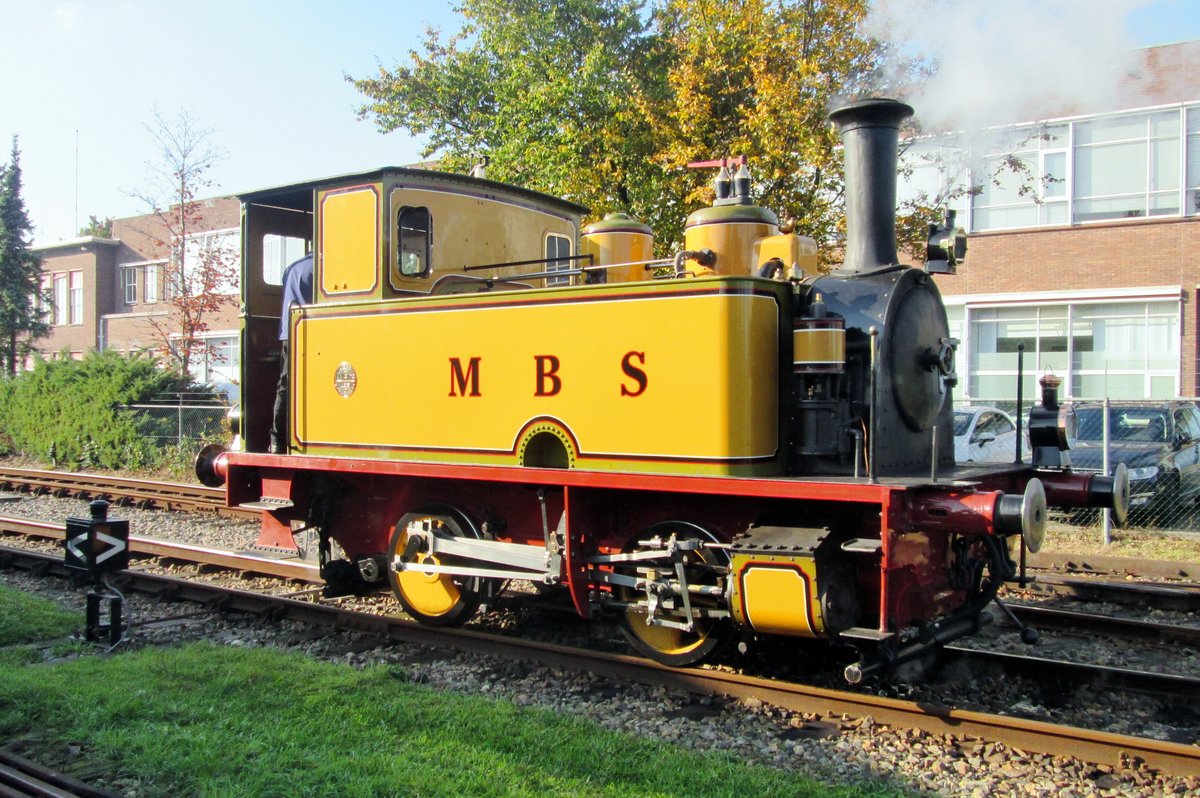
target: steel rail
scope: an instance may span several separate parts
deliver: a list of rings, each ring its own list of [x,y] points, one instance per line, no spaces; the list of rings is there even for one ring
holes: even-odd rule
[[[999,653],[957,646],[946,646],[947,657],[977,662],[991,661],[999,664],[1008,671],[1073,680],[1090,681],[1121,689],[1194,698],[1200,696],[1200,681],[1188,677]],[[316,565],[294,561],[279,560],[174,542],[130,536],[130,552],[235,570],[322,584]],[[1035,607],[1009,606],[1015,613],[1031,622],[1063,628],[1077,628],[1085,624],[1090,632],[1118,630],[1146,638],[1183,640],[1194,643],[1200,636],[1199,630]],[[59,525],[0,517],[0,531],[12,531],[29,536],[62,541],[65,531]]]
[[[1088,636],[1110,635],[1120,638],[1172,643],[1200,647],[1200,627],[1179,625],[1081,612],[1037,605],[1023,605],[1006,602],[1005,606],[1015,614],[1022,622],[1036,627],[1085,632]]]
[[[1200,611],[1200,589],[1194,586],[1136,582],[1119,582],[1054,575],[1040,575],[1025,588],[1036,593],[1053,594],[1077,600],[1115,603],[1143,608],[1151,608],[1190,612]]]
[[[131,553],[185,561],[249,573],[298,580],[318,584],[323,583],[317,565],[295,560],[283,560],[171,541],[160,540],[131,535],[128,539]],[[59,541],[65,539],[65,527],[61,524],[55,524],[8,517],[0,517],[0,532],[10,532],[30,537]]]
[[[225,507],[225,490],[189,484],[128,478],[108,475],[29,469],[0,468],[0,486],[37,493],[44,493],[58,496],[75,495],[124,500],[137,504],[151,505],[165,509],[192,511],[210,511],[236,518],[259,518],[260,512]]]
[[[1027,567],[1069,573],[1096,574],[1118,574],[1139,577],[1200,580],[1200,563],[1195,563],[1164,560],[1150,560],[1099,555],[1083,555],[1043,552],[1027,554]]]
[[[976,738],[998,742],[1026,752],[1073,757],[1088,762],[1121,767],[1138,760],[1149,767],[1176,776],[1200,776],[1200,747],[976,712],[703,669],[672,669],[643,659],[502,636],[470,630],[427,627],[395,617],[368,615],[341,608],[141,572],[126,572],[121,576],[128,588],[276,619],[285,619],[377,636],[380,640],[451,649],[553,667],[582,670],[610,678],[701,694],[758,700],[791,711],[825,716],[868,717],[881,724],[920,730],[932,734]],[[59,574],[68,573],[61,561],[45,554],[0,546],[0,553],[7,563]]]
[[[1076,685],[1095,685],[1099,687],[1157,695],[1167,695],[1193,699],[1200,697],[1200,680],[1194,677],[1076,662],[981,649],[970,648],[968,644],[954,643],[943,647],[943,662],[956,661],[974,669],[981,664],[996,664],[1007,674],[1018,673],[1043,681],[1054,679],[1071,682]]]
[[[26,797],[31,798],[119,798],[118,794],[91,786],[79,780],[54,771],[9,751],[0,749],[0,795],[16,798]]]

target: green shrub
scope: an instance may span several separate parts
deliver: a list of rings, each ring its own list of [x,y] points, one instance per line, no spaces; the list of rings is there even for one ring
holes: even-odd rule
[[[127,468],[134,464],[151,464],[159,458],[153,442],[147,438],[146,421],[122,406],[147,401],[159,394],[184,391],[192,384],[188,377],[163,369],[155,359],[144,355],[126,356],[111,351],[90,353],[79,361],[64,358],[38,361],[32,371],[0,383],[0,428],[7,437],[0,437],[0,452],[16,452],[57,465],[76,467]]]

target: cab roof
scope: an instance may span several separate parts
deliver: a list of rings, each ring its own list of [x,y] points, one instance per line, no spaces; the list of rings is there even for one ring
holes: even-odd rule
[[[583,215],[590,211],[587,207],[547,194],[505,183],[448,172],[406,167],[383,167],[378,169],[317,179],[242,193],[235,195],[244,203],[263,204],[298,210],[308,211],[312,209],[312,192],[317,189],[328,188],[357,183],[378,182],[388,178],[410,179],[476,194],[497,194],[517,197],[543,205],[549,205],[562,212]]]

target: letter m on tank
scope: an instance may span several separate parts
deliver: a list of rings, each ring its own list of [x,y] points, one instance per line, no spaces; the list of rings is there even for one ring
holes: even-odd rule
[[[449,396],[464,396],[477,397],[481,396],[480,389],[480,371],[481,357],[470,357],[464,367],[462,358],[452,356],[449,360],[450,368],[450,387]]]

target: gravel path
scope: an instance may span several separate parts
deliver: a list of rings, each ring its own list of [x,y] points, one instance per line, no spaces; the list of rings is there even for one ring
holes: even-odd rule
[[[838,781],[865,781],[948,796],[1146,796],[1200,794],[1200,779],[1169,779],[1137,767],[1117,769],[1016,751],[1002,745],[885,727],[871,721],[809,716],[786,712],[757,702],[698,697],[561,670],[410,645],[379,645],[375,640],[348,632],[329,632],[291,623],[271,624],[234,615],[211,613],[132,629],[126,644],[130,648],[204,639],[235,646],[274,646],[357,667],[385,664],[402,666],[412,679],[435,688],[486,695],[590,718],[604,726],[699,749],[734,751],[750,760]],[[875,688],[880,692],[905,698],[1157,737],[1191,743],[1199,739],[1196,711],[1122,694],[1107,695],[1080,685],[1064,695],[1058,687],[978,674],[942,674],[933,681],[909,684],[897,680]],[[130,519],[133,533],[243,550],[255,540],[255,524],[218,518],[114,507],[111,516]],[[622,645],[611,628],[573,621],[544,609],[519,605],[485,612],[478,623],[482,629],[529,634],[570,644]],[[87,514],[86,502],[63,499],[26,499],[0,505],[0,513],[53,521]],[[37,579],[19,572],[0,573],[0,582],[56,598],[82,613],[83,592],[60,580]],[[130,595],[129,608],[136,622],[195,612],[193,608]],[[346,607],[394,614],[398,606],[387,595],[341,601]],[[249,589],[281,590],[277,581],[238,578],[237,583]],[[773,676],[808,666],[781,667],[778,659],[767,659],[762,671]],[[816,674],[836,686],[836,667]],[[799,651],[785,646],[749,659],[751,664],[771,653]],[[112,785],[128,794],[138,794],[136,783]],[[1112,641],[1090,641],[1111,654]],[[61,753],[43,752],[51,764]],[[173,570],[195,573],[186,565]]]

